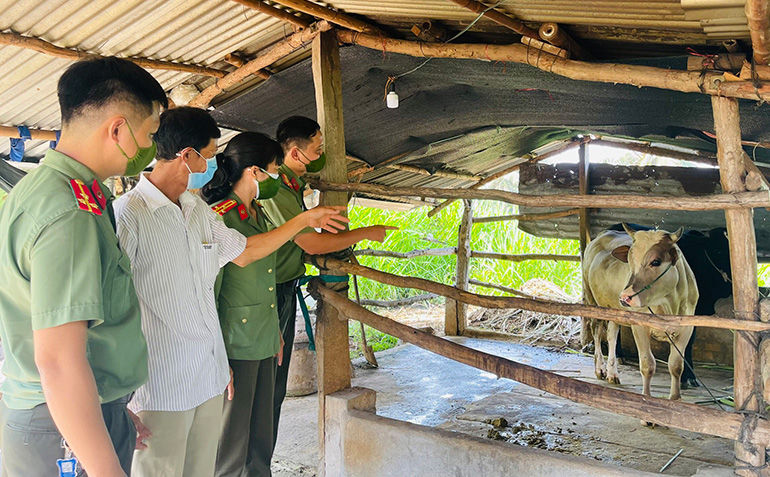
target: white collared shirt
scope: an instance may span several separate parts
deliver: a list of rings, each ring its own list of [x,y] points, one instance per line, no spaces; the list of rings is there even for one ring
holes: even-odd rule
[[[132,411],[182,411],[189,410],[224,392],[229,380],[228,361],[215,304],[214,285],[220,268],[240,255],[246,248],[246,238],[236,231],[227,227],[204,201],[187,191],[179,197],[180,208],[171,201],[143,174],[137,186],[114,202],[118,235],[121,247],[130,258],[136,291],[140,301],[142,326],[149,352],[149,378],[147,383],[138,389],[129,406]]]

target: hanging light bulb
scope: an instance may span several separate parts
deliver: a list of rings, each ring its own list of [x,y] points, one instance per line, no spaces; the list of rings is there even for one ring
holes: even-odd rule
[[[388,108],[393,109],[398,108],[399,104],[399,97],[395,90],[395,77],[391,77],[388,79],[387,86],[386,103]]]

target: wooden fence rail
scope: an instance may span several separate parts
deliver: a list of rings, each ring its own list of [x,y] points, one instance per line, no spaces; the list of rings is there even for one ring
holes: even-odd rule
[[[770,421],[759,419],[752,433],[744,434],[744,421],[754,419],[751,417],[677,401],[646,396],[582,381],[543,370],[524,364],[475,350],[402,324],[374,313],[333,292],[317,280],[312,280],[308,290],[322,302],[335,308],[340,314],[429,351],[453,360],[527,385],[576,402],[614,413],[624,415],[667,426],[765,446],[770,443]]]
[[[460,290],[455,287],[420,278],[399,276],[358,265],[327,257],[317,257],[313,263],[321,268],[360,276],[386,284],[404,288],[412,288],[439,295],[471,305],[497,309],[507,309],[512,308],[564,316],[578,316],[606,320],[629,326],[640,325],[671,332],[675,328],[681,326],[697,326],[759,332],[770,330],[770,323],[699,315],[684,316],[680,315],[652,315],[645,313],[580,304],[572,304],[533,299],[479,295]]]
[[[616,195],[530,195],[491,189],[457,189],[414,187],[396,187],[359,183],[335,183],[317,180],[310,180],[311,187],[323,191],[332,191],[353,192],[391,197],[427,197],[449,199],[494,200],[529,207],[560,207],[645,209],[699,211],[765,207],[770,207],[770,199],[766,191],[743,192],[709,195],[697,197],[682,197],[620,194]]]

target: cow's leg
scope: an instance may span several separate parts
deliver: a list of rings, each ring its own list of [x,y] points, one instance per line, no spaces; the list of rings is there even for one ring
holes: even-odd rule
[[[620,384],[620,380],[618,370],[618,362],[616,352],[616,343],[618,340],[620,326],[618,324],[613,322],[608,322],[607,327],[608,354],[607,367],[607,381],[613,384]]]
[[[603,357],[601,344],[602,332],[606,324],[603,320],[592,320],[593,335],[595,350],[594,349],[595,372],[597,379],[605,379],[607,375]]]
[[[648,328],[641,326],[632,326],[632,330],[638,353],[640,370],[643,380],[643,394],[647,396],[651,396],[650,388],[651,384],[651,380],[655,372],[656,364],[654,356],[651,350],[651,333]],[[642,420],[642,424],[653,427],[652,423]]]
[[[673,336],[669,335],[673,342],[673,344],[670,343],[670,349],[668,361],[668,368],[671,378],[670,394],[669,399],[673,400],[677,400],[681,398],[680,387],[680,381],[684,365],[684,358],[680,353],[686,346],[692,333],[692,327],[683,327],[681,332]]]
[[[694,327],[693,332],[684,352],[685,358],[685,366],[681,378],[681,388],[686,389],[690,387],[699,387],[697,379],[694,373],[694,367],[692,354],[693,352],[693,347],[697,331]]]

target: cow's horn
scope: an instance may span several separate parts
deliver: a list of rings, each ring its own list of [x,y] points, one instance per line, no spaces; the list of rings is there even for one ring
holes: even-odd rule
[[[624,222],[622,225],[624,229],[629,236],[633,238],[636,231],[629,226],[629,225]]]

